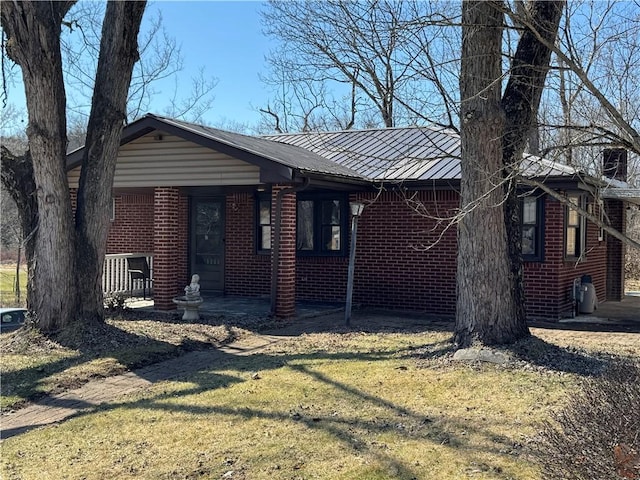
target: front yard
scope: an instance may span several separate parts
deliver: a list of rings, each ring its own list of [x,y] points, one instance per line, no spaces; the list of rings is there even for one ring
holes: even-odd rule
[[[600,370],[617,357],[640,359],[639,334],[532,329],[535,337],[517,346],[512,353],[516,360],[509,366],[453,363],[447,326],[420,322],[417,328],[407,329],[409,320],[357,314],[354,331],[340,327],[285,339],[251,356],[228,355],[219,363],[180,381],[158,383],[144,392],[51,427],[46,427],[2,441],[2,479],[35,479],[281,479],[540,479],[540,474],[531,453],[540,422],[569,400],[580,376]],[[35,341],[37,347],[27,346],[13,333],[2,339],[2,351],[9,347],[13,353],[3,356],[3,397],[9,406],[36,392],[70,387],[64,379],[112,374],[144,361],[145,344],[153,356],[178,349],[201,348],[249,333],[250,325],[227,326],[222,318],[187,327],[174,317],[109,321],[109,328],[123,332],[121,349],[117,342],[98,355]],[[123,360],[123,351],[136,352],[136,362]]]

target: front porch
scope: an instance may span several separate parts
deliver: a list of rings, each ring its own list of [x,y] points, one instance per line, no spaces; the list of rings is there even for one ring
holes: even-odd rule
[[[251,317],[258,317],[267,318],[271,313],[271,303],[269,297],[246,297],[224,296],[211,296],[203,295],[204,301],[199,310],[201,315],[206,316]],[[345,304],[304,301],[297,301],[295,319],[310,318],[343,311]],[[155,310],[153,299],[138,297],[131,297],[125,302],[128,308],[151,311]]]
[[[286,192],[289,187],[274,184],[265,197],[273,202],[272,209],[279,212],[271,216],[266,226],[269,236],[279,248],[271,252],[261,252],[256,246],[257,240],[253,232],[257,206],[256,193],[252,190],[231,187],[202,189],[171,187],[139,188],[135,193],[115,192],[115,213],[109,236],[108,246],[103,271],[103,289],[106,295],[142,296],[144,283],[131,278],[127,261],[134,257],[144,257],[149,267],[154,309],[160,310],[175,310],[174,298],[181,295],[192,274],[199,274],[202,294],[211,296],[250,297],[264,297],[272,300],[267,312],[282,318],[295,317],[296,219],[295,193]]]
[[[579,325],[588,330],[597,330],[601,328],[640,331],[640,292],[628,292],[622,301],[609,301],[601,303],[593,314],[582,314],[575,317],[551,322],[556,325],[563,324],[568,325]],[[267,318],[270,314],[270,299],[266,297],[206,296],[199,312],[205,316],[260,317]],[[296,319],[310,318],[344,311],[344,303],[328,303],[304,301],[296,301]],[[154,304],[152,299],[144,299],[140,297],[130,297],[126,303],[127,307],[138,310],[154,311]],[[406,315],[412,317],[418,316],[424,320],[431,316],[415,312]],[[534,321],[531,326],[548,326],[548,322]],[[407,312],[399,312],[387,311],[386,313],[401,316]],[[444,320],[442,316],[430,315],[439,320]]]

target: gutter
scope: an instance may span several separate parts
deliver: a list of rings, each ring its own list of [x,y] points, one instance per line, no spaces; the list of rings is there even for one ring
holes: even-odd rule
[[[271,286],[271,315],[275,317],[277,300],[278,280],[278,271],[280,256],[281,221],[282,199],[286,194],[295,193],[304,190],[309,186],[310,180],[308,177],[304,177],[302,185],[291,187],[289,187],[279,191],[276,197],[276,203],[274,225],[275,238],[273,242],[272,259]]]

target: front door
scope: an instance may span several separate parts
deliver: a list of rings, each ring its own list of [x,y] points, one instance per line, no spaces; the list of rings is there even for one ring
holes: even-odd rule
[[[201,291],[208,292],[222,293],[224,289],[224,278],[225,220],[224,215],[225,207],[224,198],[215,198],[193,197],[191,212],[191,272],[200,276]]]

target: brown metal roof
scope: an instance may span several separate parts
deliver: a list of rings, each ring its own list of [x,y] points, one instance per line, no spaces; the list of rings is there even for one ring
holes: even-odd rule
[[[165,130],[214,149],[221,150],[267,169],[296,170],[304,174],[318,174],[343,178],[349,181],[387,181],[392,182],[415,181],[448,181],[460,179],[460,136],[452,130],[433,126],[340,131],[334,132],[315,132],[261,136],[250,136],[154,115],[148,114],[124,128],[121,145],[153,130]],[[538,157],[526,156],[523,160],[523,169],[526,176],[539,178],[572,176],[577,173],[575,169]],[[83,148],[67,155],[69,169],[79,165]]]
[[[271,135],[264,137],[284,144],[295,145],[315,153],[336,163],[356,171],[362,176],[372,180],[400,181],[407,180],[438,180],[459,178],[460,168],[459,164],[460,148],[459,136],[453,131],[436,127],[410,127],[361,130],[351,130],[335,132],[315,132],[311,133]]]
[[[155,115],[154,117],[162,122],[173,125],[201,136],[262,157],[301,171],[326,174],[351,178],[360,178],[359,172],[354,171],[347,166],[335,163],[308,149],[303,149],[291,144],[278,144],[265,138],[235,133]]]

